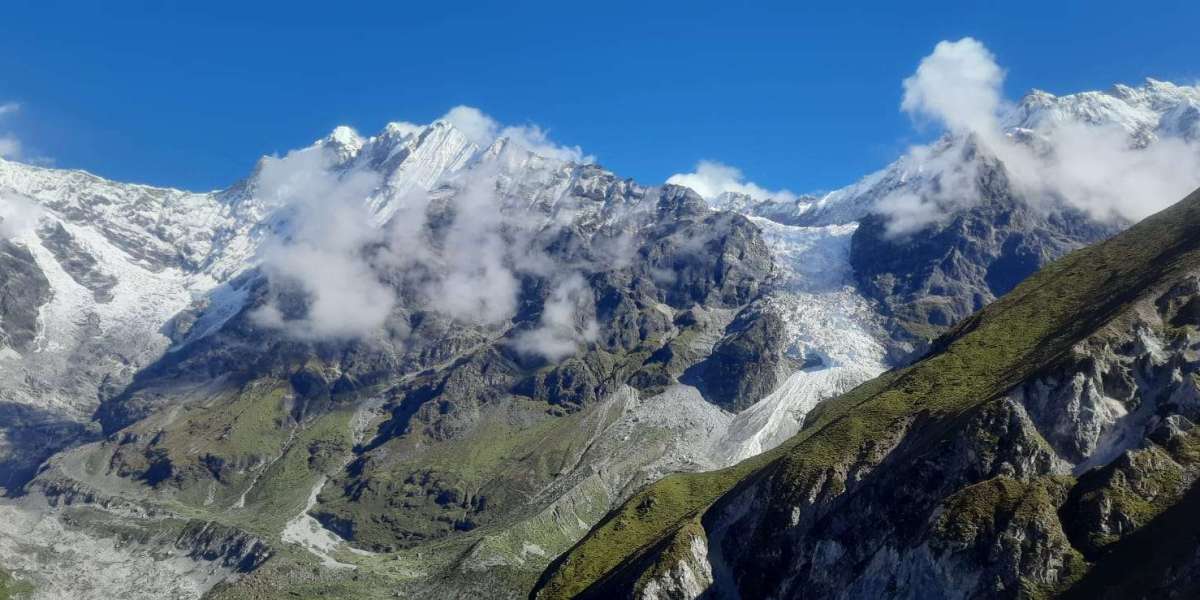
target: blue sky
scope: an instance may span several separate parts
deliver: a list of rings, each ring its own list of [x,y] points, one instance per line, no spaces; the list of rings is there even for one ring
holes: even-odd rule
[[[607,168],[655,184],[705,158],[732,164],[764,187],[806,191],[838,187],[888,163],[912,143],[937,133],[916,129],[899,109],[901,82],[940,40],[972,36],[985,43],[1008,73],[1005,92],[1012,99],[1034,86],[1060,94],[1141,80],[1147,76],[1190,84],[1200,79],[1195,40],[1200,2],[861,2],[799,3],[680,2],[412,3],[196,2],[184,9],[165,2],[70,2],[10,0],[0,12],[0,104],[18,102],[21,110],[5,115],[0,128],[21,139],[26,157],[50,157],[56,166],[86,169],[110,178],[194,189],[222,188],[247,173],[258,156],[303,146],[343,123],[370,135],[391,119],[427,123],[457,104],[475,105],[504,124],[539,124],[559,143],[580,146]]]

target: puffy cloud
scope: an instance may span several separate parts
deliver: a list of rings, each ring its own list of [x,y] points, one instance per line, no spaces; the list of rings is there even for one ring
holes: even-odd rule
[[[876,208],[891,218],[888,231],[895,236],[914,232],[978,200],[977,171],[982,154],[970,151],[973,146],[1002,162],[1016,190],[1027,200],[1051,208],[1064,204],[1081,209],[1100,219],[1141,219],[1175,202],[1200,185],[1200,143],[1170,136],[1140,148],[1121,125],[1049,119],[1032,131],[1016,132],[1003,130],[1001,116],[1011,108],[1002,95],[1004,71],[984,45],[970,37],[955,42],[943,41],[920,62],[915,73],[905,80],[901,108],[918,120],[931,120],[944,127],[949,135],[933,145],[913,147],[905,158],[919,177],[915,182],[880,200]]]
[[[585,155],[579,146],[564,146],[556,144],[549,140],[547,131],[535,125],[526,126],[510,126],[501,130],[500,137],[509,139],[513,143],[538,155],[561,161],[585,164],[595,162],[594,156]]]
[[[933,52],[921,61],[915,73],[903,81],[904,93],[901,108],[915,117],[928,117],[942,123],[948,128],[958,133],[977,132],[991,132],[997,129],[998,112],[1001,106],[1001,86],[1005,75],[992,54],[978,41],[968,37],[955,42],[943,41],[937,44]]]
[[[440,275],[427,290],[427,297],[437,298],[437,309],[459,320],[487,325],[498,323],[511,317],[516,310],[519,288],[517,273],[523,266],[517,259],[529,245],[528,229],[518,217],[525,215],[508,215],[501,212],[496,196],[495,174],[488,166],[471,172],[460,180],[461,189],[454,199],[454,219],[446,231],[440,261],[437,266]]]
[[[786,190],[771,191],[745,179],[741,169],[715,161],[703,160],[697,164],[694,172],[688,173],[674,174],[667,179],[667,183],[688,187],[706,199],[713,200],[725,193],[745,194],[756,200],[764,200],[770,198],[784,201],[796,198],[794,194]]]
[[[449,110],[441,119],[451,124],[478,146],[485,147],[491,144],[496,137],[499,125],[496,121],[478,109],[473,107],[460,105]]]
[[[1095,127],[1074,123],[1062,125],[1049,134],[1052,151],[1036,168],[1026,170],[1037,179],[1028,183],[1055,192],[1098,218],[1118,216],[1133,220],[1142,219],[1172,204],[1200,186],[1200,143],[1187,141],[1179,138],[1164,138],[1144,148],[1132,147],[1127,133],[1117,126]]]
[[[594,307],[594,298],[585,280],[577,273],[573,273],[558,283],[544,304],[538,327],[521,333],[514,340],[514,347],[524,353],[541,355],[552,361],[558,361],[577,352],[581,343],[597,340],[599,329],[598,325],[590,314],[589,307]]]
[[[20,140],[10,134],[0,134],[0,158],[12,159],[19,158],[21,154],[22,148]]]
[[[514,126],[501,127],[499,123],[478,109],[473,107],[459,105],[453,108],[441,118],[453,125],[475,144],[484,149],[498,139],[506,139],[517,146],[547,158],[578,163],[587,163],[594,162],[594,157],[584,154],[579,146],[564,146],[556,144],[549,139],[547,131],[536,125]]]
[[[256,179],[256,195],[266,206],[275,207],[274,232],[261,251],[262,269],[270,276],[270,300],[251,315],[260,326],[275,328],[299,339],[368,338],[377,335],[408,333],[401,320],[391,318],[403,301],[405,309],[436,311],[463,322],[486,326],[499,326],[516,315],[524,277],[537,277],[552,290],[537,327],[515,341],[519,351],[557,360],[574,351],[577,343],[595,335],[595,326],[568,327],[578,307],[592,301],[576,265],[565,264],[544,251],[545,240],[566,224],[521,202],[507,204],[500,185],[506,160],[483,160],[437,184],[436,191],[417,189],[387,199],[377,195],[393,193],[381,185],[380,175],[363,167],[349,170],[333,168],[339,161],[330,148],[320,145],[263,160]],[[504,136],[516,146],[552,157],[572,157],[582,154],[571,150],[568,156],[536,127],[504,128],[476,109],[457,107],[443,117],[483,148]],[[389,219],[382,225],[371,211],[387,204]]]
[[[367,245],[380,239],[381,231],[372,226],[364,201],[378,184],[378,177],[372,173],[358,171],[340,176],[329,169],[334,160],[326,148],[315,146],[290,153],[283,158],[265,157],[259,171],[257,189],[259,196],[269,203],[284,207],[279,214],[278,233],[263,246],[261,257],[263,268],[271,278],[275,293],[271,300],[252,315],[260,325],[283,329],[292,336],[303,339],[343,338],[367,336],[383,327],[395,303],[394,291],[381,281],[364,254]],[[296,286],[305,296],[306,305],[302,315],[288,314],[280,305],[281,292]]]
[[[0,239],[10,239],[18,236],[33,229],[42,215],[42,209],[35,203],[20,196],[0,193]]]

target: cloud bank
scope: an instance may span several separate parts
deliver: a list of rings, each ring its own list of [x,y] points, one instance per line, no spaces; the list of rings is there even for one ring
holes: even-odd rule
[[[901,108],[916,118],[926,117],[942,123],[952,131],[991,133],[998,129],[998,114],[1002,103],[1001,90],[1005,73],[996,63],[994,56],[979,42],[971,38],[965,38],[956,42],[943,41],[937,44],[933,52],[922,60],[915,73],[903,81],[904,94]]]
[[[676,174],[669,177],[666,183],[688,187],[707,200],[714,200],[725,193],[745,194],[756,200],[774,199],[784,201],[795,199],[796,195],[787,190],[769,190],[745,179],[741,170],[735,167],[711,160],[700,160],[693,172]]]
[[[305,339],[360,337],[382,328],[395,303],[393,291],[379,279],[364,254],[366,246],[381,239],[381,232],[371,225],[364,201],[378,185],[378,175],[357,171],[341,177],[330,170],[334,159],[325,148],[311,147],[290,153],[282,158],[265,157],[258,173],[257,192],[260,198],[284,207],[279,214],[278,233],[265,243],[261,251],[262,266],[274,284],[301,292],[307,301],[302,316],[286,314],[277,299],[257,309],[252,316],[260,325],[283,329],[294,337]]]
[[[514,339],[514,345],[519,351],[529,354],[539,354],[554,362],[575,354],[581,343],[594,341],[598,338],[599,328],[593,316],[595,301],[591,290],[581,275],[573,273],[560,280],[544,304],[538,327],[521,333]]]
[[[271,286],[269,300],[250,315],[257,324],[306,340],[407,336],[406,319],[391,317],[404,310],[431,310],[479,326],[502,326],[517,313],[524,278],[538,278],[550,292],[537,325],[518,334],[512,342],[517,351],[557,360],[574,353],[578,345],[595,338],[594,302],[577,265],[564,264],[544,251],[545,243],[563,224],[542,213],[524,206],[508,207],[499,186],[505,159],[481,161],[451,177],[434,191],[418,189],[397,197],[379,197],[390,192],[381,186],[381,175],[369,170],[335,168],[341,162],[328,147],[319,145],[262,161],[256,181],[256,195],[270,206],[278,206],[273,233],[259,256]],[[585,161],[581,151],[553,144],[537,126],[504,127],[473,107],[455,107],[443,117],[482,149],[501,137],[509,140],[500,153],[530,151],[560,160]],[[390,218],[380,227],[370,210],[389,204]]]
[[[903,84],[904,96],[900,107],[919,123],[930,121],[944,127],[950,137],[931,145],[912,148],[906,158],[932,181],[883,198],[876,208],[891,218],[888,231],[895,235],[908,234],[937,221],[978,199],[975,173],[979,165],[973,153],[965,151],[970,142],[1003,163],[1014,185],[1025,199],[1046,207],[1065,204],[1082,210],[1099,219],[1139,220],[1179,200],[1200,185],[1200,143],[1168,136],[1143,146],[1117,122],[1085,124],[1076,120],[1049,119],[1032,130],[1006,131],[1000,123],[1013,106],[1002,97],[1003,71],[990,51],[976,39],[940,42]]]
[[[0,240],[9,240],[35,228],[43,213],[41,207],[35,203],[22,197],[0,193]]]
[[[549,139],[549,132],[536,125],[512,126],[502,126],[495,120],[476,108],[461,105],[453,108],[441,118],[453,125],[479,147],[486,148],[498,139],[504,138],[519,147],[544,157],[562,161],[578,163],[594,163],[594,157],[584,154],[580,146],[564,146],[556,144]]]

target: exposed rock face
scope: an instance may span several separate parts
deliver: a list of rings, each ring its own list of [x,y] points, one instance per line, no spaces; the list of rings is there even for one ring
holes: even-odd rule
[[[789,341],[782,317],[770,308],[750,307],[740,313],[726,329],[725,334],[714,347],[710,356],[690,369],[685,375],[685,381],[694,381],[709,400],[737,413],[751,406],[775,390],[802,363],[787,355]]]
[[[963,208],[917,232],[890,233],[890,217],[874,213],[864,216],[852,240],[850,260],[862,292],[879,302],[897,344],[897,357],[922,353],[929,342],[961,320],[1000,297],[1038,269],[1070,251],[1113,235],[1119,228],[1094,221],[1081,212],[1063,207],[1051,209],[1036,206],[1038,199],[1022,198],[1014,192],[1002,165],[977,155],[972,147],[966,147],[964,161],[979,162],[974,183],[978,197],[962,199]]]
[[[1053,515],[1068,495],[1069,479],[1055,479],[1067,466],[1039,443],[1034,426],[1018,405],[1003,402],[964,423],[933,448],[921,448],[926,424],[918,422],[862,447],[860,455],[849,457],[800,485],[764,482],[736,498],[740,516],[727,529],[754,534],[722,537],[722,557],[742,597],[795,597],[801,595],[825,598],[969,598],[987,594],[1014,595],[1027,582],[1052,586],[1083,571],[1082,562]],[[776,499],[785,494],[792,499],[785,507]],[[990,443],[994,438],[1004,442],[998,447]]]
[[[39,233],[42,243],[56,258],[64,271],[68,273],[75,282],[91,291],[97,303],[107,303],[113,300],[112,289],[119,283],[116,277],[103,271],[98,265],[97,259],[85,248],[58,222],[43,228]]]
[[[687,533],[678,539],[683,546],[682,551],[677,554],[679,561],[670,563],[669,569],[649,575],[644,582],[637,597],[641,600],[660,599],[680,600],[700,597],[713,585],[713,572],[708,558],[709,550],[703,530],[697,527],[689,529]]]
[[[503,336],[467,353],[446,368],[421,374],[387,392],[389,417],[344,474],[337,476],[321,497],[315,514],[326,526],[373,549],[393,549],[450,536],[492,523],[554,481],[556,473],[538,462],[518,467],[496,465],[504,471],[481,478],[469,471],[472,465],[428,464],[422,444],[488,444],[487,452],[503,451],[504,441],[490,438],[496,418],[516,426],[508,435],[518,439],[525,430],[548,427],[535,401],[560,417],[586,410],[627,385],[650,397],[677,383],[683,371],[712,351],[712,345],[697,352],[689,340],[711,334],[712,320],[695,318],[694,312],[734,309],[753,300],[772,275],[773,262],[758,232],[744,217],[710,211],[689,189],[668,187],[658,196],[648,225],[635,227],[621,221],[592,233],[584,227],[571,232],[573,255],[591,256],[614,239],[609,229],[635,232],[629,242],[638,258],[616,268],[609,264],[584,274],[595,304],[598,335],[586,351],[553,365],[512,353]],[[726,398],[749,406],[765,391],[733,389]],[[761,360],[773,373],[780,368],[778,352]],[[548,300],[535,295],[522,301],[536,307]],[[524,287],[539,294],[537,281]],[[635,222],[648,217],[633,213]]]
[[[236,575],[237,571],[219,559],[210,561],[191,557],[197,533],[204,531],[204,525],[133,514],[109,517],[96,510],[72,511],[66,519],[58,518],[68,511],[38,506],[33,497],[26,497],[22,502],[6,501],[0,505],[3,525],[0,529],[0,560],[19,577],[21,588],[28,594],[14,597],[53,598],[104,598],[121,597],[133,600],[159,600],[163,598],[199,598],[220,580]],[[226,534],[210,526],[205,534],[218,547],[217,540]],[[230,563],[241,563],[230,553]]]
[[[175,547],[188,552],[191,557],[201,560],[219,563],[228,568],[242,572],[252,571],[270,556],[271,552],[269,547],[262,539],[239,530],[213,522],[188,522],[175,542]]]
[[[0,402],[0,422],[5,423],[5,429],[0,432],[0,495],[18,494],[25,483],[30,480],[44,461],[57,451],[93,437],[94,433],[86,425],[61,419],[57,415],[21,404]]]
[[[7,240],[0,240],[0,344],[19,352],[27,351],[38,333],[40,308],[50,299],[50,289],[48,281],[28,250]]]

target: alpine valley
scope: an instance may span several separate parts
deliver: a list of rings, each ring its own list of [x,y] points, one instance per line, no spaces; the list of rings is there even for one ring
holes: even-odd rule
[[[307,148],[260,160],[248,177],[221,191],[198,193],[113,182],[88,173],[0,161],[0,598],[887,598],[1194,597],[1200,590],[1200,486],[1200,196],[1194,195],[1136,225],[1117,213],[1092,210],[1053,189],[1029,184],[1026,173],[1066,151],[1061,131],[1116,131],[1132,157],[1200,144],[1200,88],[1149,80],[1144,85],[1060,96],[1034,91],[1003,113],[1001,137],[956,131],[847,187],[816,195],[738,193],[626,180],[530,127],[501,128],[464,106],[427,125],[392,123],[370,138],[342,126]],[[895,207],[914,197],[936,210],[916,221]]]

